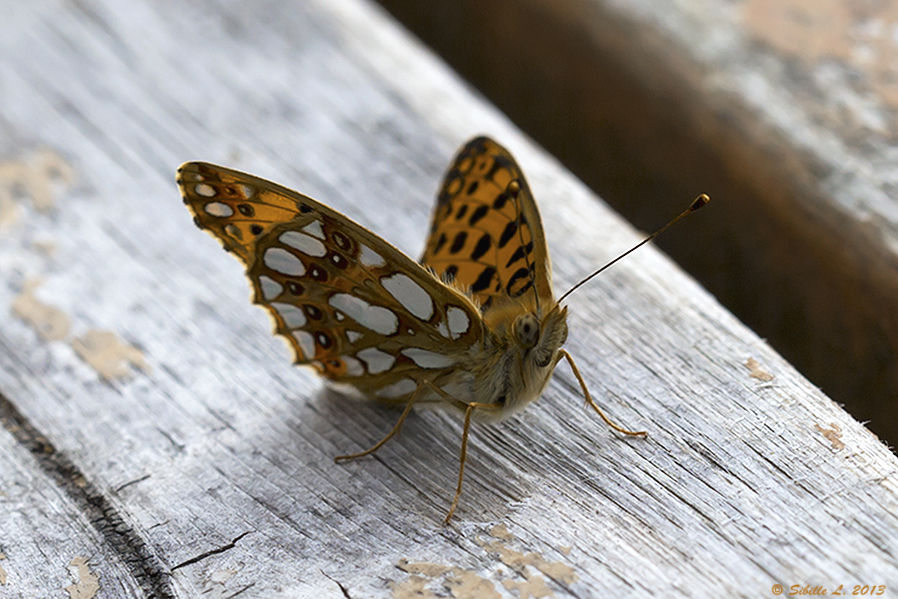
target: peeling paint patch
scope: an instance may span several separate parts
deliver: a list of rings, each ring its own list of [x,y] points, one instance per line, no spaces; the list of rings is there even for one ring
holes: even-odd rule
[[[517,581],[507,580],[503,581],[503,586],[508,590],[517,592],[517,596],[521,599],[537,599],[556,596],[546,584],[543,578],[537,576],[523,581]]]
[[[392,588],[392,595],[393,599],[442,599],[425,586],[432,581],[431,579],[417,575],[412,575],[405,581],[401,583],[393,583]]]
[[[510,541],[514,540],[514,536],[508,531],[505,524],[499,524],[490,529],[490,535],[498,539],[505,541]]]
[[[771,374],[763,370],[759,362],[753,358],[749,358],[744,365],[750,370],[749,376],[765,382],[772,381],[775,377]]]
[[[578,578],[573,568],[561,562],[550,562],[539,554],[534,552],[524,553],[514,550],[499,541],[481,543],[484,548],[498,554],[501,561],[509,567],[525,576],[529,580],[535,580],[534,576],[527,573],[527,566],[533,567],[552,579],[565,584],[574,583]]]
[[[15,222],[20,214],[15,200],[25,197],[29,198],[33,207],[39,212],[47,213],[55,206],[54,197],[56,189],[61,186],[69,186],[75,181],[74,172],[70,165],[54,151],[47,149],[42,149],[29,159],[0,162],[0,225]]]
[[[493,582],[472,571],[465,570],[458,568],[453,568],[451,575],[446,578],[445,584],[450,590],[453,596],[459,599],[473,598],[480,599],[502,599],[500,594],[496,590]]]
[[[569,585],[578,579],[573,568],[561,562],[552,562],[535,552],[524,553],[514,550],[506,544],[516,540],[503,523],[488,529],[492,539],[478,539],[477,543],[487,552],[482,559],[488,563],[493,555],[498,555],[498,562],[492,557],[492,563],[478,570],[425,562],[411,562],[406,559],[400,559],[396,567],[412,576],[402,582],[393,584],[393,599],[433,599],[447,596],[446,592],[455,599],[500,599],[504,597],[515,597],[519,599],[555,598],[549,580],[562,585]]]
[[[841,439],[842,432],[840,427],[835,423],[830,423],[832,429],[828,429],[821,426],[815,422],[814,427],[828,440],[829,440],[834,450],[840,450],[844,448],[845,444]]]
[[[13,314],[31,326],[41,338],[47,341],[59,340],[65,338],[69,331],[70,323],[68,316],[61,310],[41,302],[34,296],[34,290],[42,283],[41,279],[30,279],[25,282],[24,288],[20,296],[13,301],[12,308]]]
[[[129,373],[128,364],[149,373],[150,368],[144,359],[142,352],[135,347],[120,341],[118,336],[114,332],[97,330],[91,330],[83,335],[72,340],[71,344],[76,353],[105,379],[110,380],[125,378]]]
[[[76,568],[78,581],[75,583],[64,588],[69,593],[70,599],[93,599],[100,588],[98,576],[91,571],[86,558],[79,556],[74,558],[70,564],[72,567]]]
[[[397,565],[403,571],[413,574],[419,574],[429,578],[435,578],[441,576],[452,569],[451,568],[436,564],[424,562],[416,563],[412,563],[405,559],[400,559]]]
[[[437,564],[423,562],[419,563],[413,563],[401,559],[397,565],[400,569],[413,575],[407,580],[393,586],[393,599],[436,599],[441,596],[434,593],[427,585],[437,585],[449,590],[454,598],[461,599],[503,599],[497,591],[493,582],[476,572],[456,567],[448,567]]]

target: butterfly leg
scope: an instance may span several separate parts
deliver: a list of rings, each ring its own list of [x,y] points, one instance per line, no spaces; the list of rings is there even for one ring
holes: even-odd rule
[[[335,457],[335,462],[348,461],[372,454],[382,447],[388,441],[399,433],[404,423],[412,408],[421,396],[421,391],[430,383],[425,381],[420,383],[410,399],[396,424],[390,432],[379,442],[372,447],[364,451],[358,453],[338,456]]]
[[[448,403],[464,410],[465,414],[461,447],[460,454],[460,461],[456,491],[453,500],[446,516],[443,522],[444,525],[448,525],[457,507],[461,494],[467,455],[467,444],[473,412],[477,410],[492,411],[496,411],[497,407],[495,405],[475,402],[466,403],[451,396],[445,391],[429,381],[421,382],[421,387],[427,387],[441,397]]]
[[[448,524],[458,504],[462,489],[464,472],[466,461],[468,436],[473,412],[480,404],[472,403],[467,405],[465,412],[464,426],[460,454],[460,462],[456,492],[451,505],[443,522],[444,526]]]
[[[429,382],[425,383],[448,403],[464,410],[465,414],[462,439],[460,453],[460,461],[456,491],[453,500],[446,516],[443,522],[444,525],[448,525],[457,507],[461,494],[467,455],[467,445],[472,416],[475,410],[496,411],[497,409],[496,405],[474,402],[467,403],[452,397],[444,390]]]
[[[608,426],[626,435],[643,437],[647,436],[647,431],[630,431],[616,424],[609,419],[592,399],[584,380],[571,355],[565,349],[560,349],[558,357],[556,359],[556,364],[563,358],[567,360],[583,391],[586,401],[598,414]]]

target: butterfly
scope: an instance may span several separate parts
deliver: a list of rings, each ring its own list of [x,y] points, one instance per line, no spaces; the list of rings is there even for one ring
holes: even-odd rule
[[[506,149],[485,136],[466,142],[453,161],[439,190],[424,254],[419,263],[346,216],[298,192],[248,174],[202,162],[187,162],[178,169],[177,183],[198,227],[212,234],[245,265],[255,298],[273,317],[276,334],[282,335],[292,348],[295,363],[309,365],[335,384],[346,385],[377,401],[406,406],[392,431],[367,451],[335,458],[339,461],[370,455],[398,433],[411,410],[417,404],[437,404],[457,408],[464,416],[457,487],[444,523],[450,520],[460,500],[471,420],[496,421],[515,413],[540,397],[559,361],[567,360],[589,405],[614,429],[626,435],[645,436],[612,423],[594,402],[571,355],[562,348],[568,334],[567,309],[554,299],[550,260],[538,208],[520,167]]]

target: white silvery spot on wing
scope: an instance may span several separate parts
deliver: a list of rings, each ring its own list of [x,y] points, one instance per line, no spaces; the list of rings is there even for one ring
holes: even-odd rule
[[[322,227],[321,221],[315,220],[307,225],[300,230],[307,234],[322,240],[326,238],[325,237]]]
[[[378,397],[389,398],[401,397],[402,396],[407,395],[415,391],[417,387],[417,383],[411,379],[406,378],[386,386],[374,392],[374,395]]]
[[[262,292],[263,298],[268,301],[273,299],[280,295],[283,291],[283,286],[273,279],[263,275],[259,277],[259,281]]]
[[[227,204],[220,202],[210,202],[204,206],[204,211],[211,216],[220,217],[229,217],[234,214],[234,210]]]
[[[293,337],[297,340],[303,353],[303,357],[307,359],[314,357],[315,353],[315,344],[314,339],[309,332],[302,330],[297,330],[292,332]]]
[[[198,183],[194,188],[196,194],[203,197],[213,197],[217,194],[216,189],[212,186],[205,183]]]
[[[410,358],[418,366],[424,368],[445,368],[455,363],[455,360],[449,356],[420,348],[404,348],[400,353]]]
[[[361,362],[353,357],[344,355],[339,357],[346,365],[346,372],[348,376],[360,376],[364,374],[365,370]]]
[[[326,253],[326,249],[323,243],[307,234],[295,231],[287,231],[279,236],[279,240],[286,245],[295,249],[309,256],[316,257],[323,257]]]
[[[269,305],[274,308],[284,321],[288,329],[293,329],[300,328],[306,325],[307,320],[305,314],[299,308],[294,305],[280,302],[274,302]]]
[[[360,251],[359,259],[362,265],[368,267],[379,267],[384,265],[385,261],[383,257],[368,246],[363,244]]]
[[[361,360],[367,365],[367,369],[370,374],[377,374],[389,370],[393,365],[395,361],[395,357],[374,347],[371,347],[357,352],[356,357]]]
[[[400,273],[395,274],[381,278],[380,283],[396,300],[412,314],[423,321],[428,321],[432,317],[434,310],[433,300],[427,292],[407,275]]]
[[[353,330],[346,330],[346,336],[348,340],[351,344],[354,344],[363,337],[363,334]]]
[[[446,338],[450,338],[450,334],[446,322],[442,321],[437,325],[437,329],[440,334]]]
[[[466,312],[461,308],[454,306],[450,306],[447,310],[447,317],[449,333],[452,339],[456,339],[468,330],[470,325],[470,320]]]
[[[304,264],[294,255],[290,252],[282,248],[270,248],[265,251],[263,261],[266,266],[279,273],[290,276],[303,276],[306,271]]]
[[[328,301],[329,305],[341,311],[361,325],[383,335],[392,335],[398,330],[398,317],[389,309],[378,306],[374,306],[361,299],[346,293],[336,293]]]

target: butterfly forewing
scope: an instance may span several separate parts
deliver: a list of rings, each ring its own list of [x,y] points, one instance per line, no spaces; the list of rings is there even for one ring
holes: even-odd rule
[[[383,399],[399,401],[406,398],[422,379],[434,380],[484,336],[483,325],[477,308],[465,295],[446,285],[393,246],[341,214],[301,194],[259,178],[206,163],[187,163],[180,168],[178,180],[185,202],[194,213],[197,225],[211,233],[244,261],[254,292],[254,301],[268,308],[276,324],[276,332],[284,336],[293,349],[296,363],[311,363],[324,375],[336,381],[350,383]],[[382,389],[391,389],[393,393],[377,394]]]
[[[291,220],[301,213],[301,203],[297,199],[308,199],[292,191],[293,197],[280,193],[271,183],[257,177],[209,164],[196,162],[183,164],[178,170],[178,181],[184,201],[192,211],[196,225],[210,232],[219,239],[227,250],[235,252],[246,265],[251,261],[254,241],[268,227]]]
[[[552,303],[551,269],[539,214],[535,202],[521,170],[509,152],[495,142],[480,136],[466,144],[457,155],[445,176],[432,217],[431,231],[421,262],[430,267],[443,279],[469,291],[485,309],[509,298],[517,298],[536,291],[540,301],[548,305]],[[516,180],[520,190],[516,192],[509,184]]]

